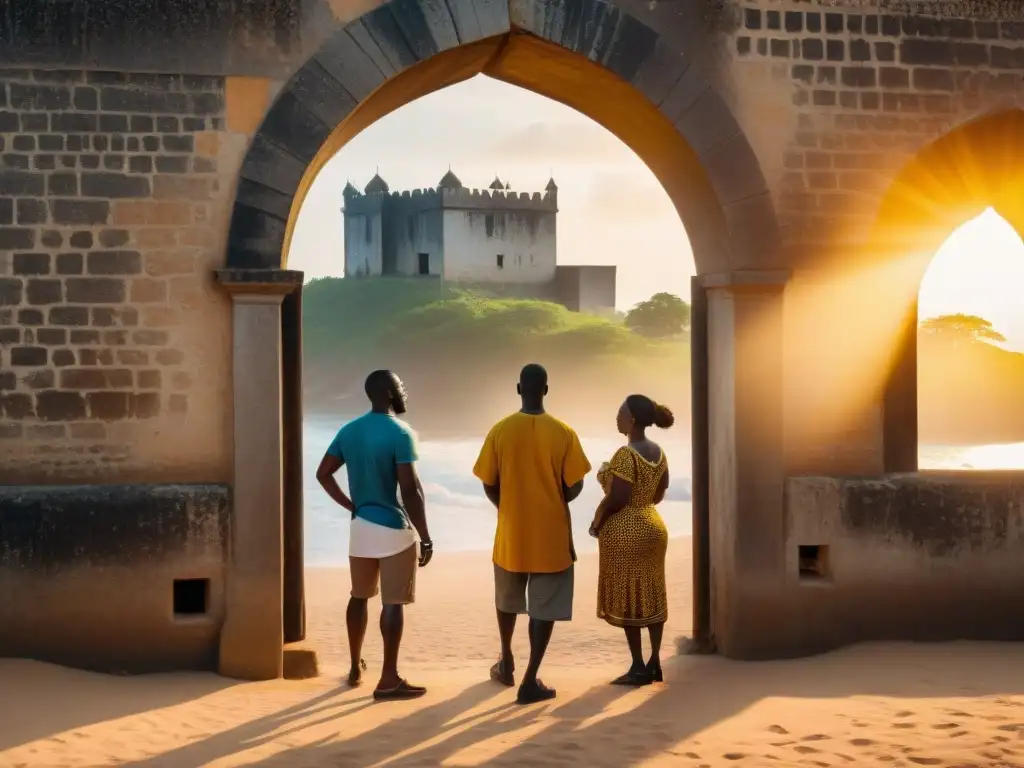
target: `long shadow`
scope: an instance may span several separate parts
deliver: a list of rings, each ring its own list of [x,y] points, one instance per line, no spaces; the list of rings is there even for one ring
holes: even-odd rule
[[[34,741],[101,722],[184,703],[225,689],[239,683],[208,673],[183,673],[122,677],[110,676],[70,669],[46,663],[19,659],[0,659],[0,752]]]
[[[703,751],[691,738],[714,724],[737,714],[763,698],[778,697],[823,699],[863,695],[889,696],[894,698],[971,697],[1010,694],[1024,690],[1024,682],[1007,679],[1005,668],[1016,668],[1024,652],[1022,646],[989,646],[983,654],[957,652],[959,646],[888,645],[883,649],[866,645],[811,659],[774,662],[744,663],[715,658],[678,657],[666,665],[667,683],[637,691],[599,684],[564,702],[516,709],[509,694],[506,703],[452,724],[449,719],[481,692],[479,685],[456,698],[386,723],[349,740],[339,739],[290,749],[249,765],[274,768],[296,765],[437,766],[461,752],[459,763],[490,766],[569,765],[580,762],[580,750],[585,747],[587,764],[599,766],[632,766],[659,755],[670,756]],[[780,725],[797,734],[804,726],[799,722],[788,722],[782,710]],[[702,762],[721,763],[723,755],[702,755]],[[1005,657],[1005,663],[993,663],[992,652]]]
[[[411,736],[422,732],[439,733],[445,731],[445,725],[495,693],[493,683],[487,682],[470,687],[452,698],[418,710],[406,717],[391,721],[339,744],[336,739],[344,736],[344,718],[370,707],[418,706],[418,703],[375,703],[370,695],[339,700],[335,707],[325,702],[348,691],[344,688],[336,688],[287,709],[160,755],[130,763],[131,766],[151,768],[177,768],[207,764],[224,757],[245,751],[305,730],[337,723],[337,732],[322,737],[301,749],[304,760],[307,750],[330,752],[333,757],[343,760],[350,748],[359,753],[361,761],[367,748],[383,749],[383,755],[399,753],[414,745]],[[268,759],[268,764],[294,765],[286,759],[281,761],[275,756]],[[361,765],[361,762],[342,762],[346,765]]]

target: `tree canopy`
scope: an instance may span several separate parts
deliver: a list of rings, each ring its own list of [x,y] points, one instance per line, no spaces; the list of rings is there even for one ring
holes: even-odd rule
[[[639,303],[626,314],[625,325],[633,331],[644,336],[660,338],[674,336],[689,330],[690,320],[690,305],[677,296],[661,291],[645,301]]]
[[[1005,336],[994,328],[991,322],[979,316],[958,313],[928,318],[920,323],[919,330],[921,334],[955,341],[964,341],[994,343],[1001,343],[1006,342]]]

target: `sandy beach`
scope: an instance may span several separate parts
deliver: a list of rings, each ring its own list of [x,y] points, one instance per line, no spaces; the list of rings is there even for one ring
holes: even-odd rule
[[[348,580],[344,569],[314,569],[308,575],[309,641],[321,652],[322,677],[302,682],[237,683],[204,673],[112,678],[25,660],[0,660],[0,767],[59,768],[63,766],[345,766],[657,766],[1024,766],[1024,645],[960,643],[940,645],[869,644],[809,659],[762,663],[731,662],[717,657],[673,657],[676,639],[689,631],[690,542],[677,538],[670,543],[670,621],[666,631],[665,684],[632,690],[606,685],[629,661],[622,636],[593,617],[596,558],[586,555],[578,565],[575,620],[557,628],[541,677],[560,692],[555,701],[523,708],[514,704],[514,693],[487,681],[487,670],[497,651],[488,553],[440,554],[421,574],[417,604],[407,613],[402,673],[431,689],[426,697],[413,702],[374,703],[369,695],[380,663],[380,640],[372,620],[365,654],[371,678],[363,688],[349,689],[339,683],[347,664],[343,619]],[[527,645],[524,626],[516,638],[519,668],[526,666]]]

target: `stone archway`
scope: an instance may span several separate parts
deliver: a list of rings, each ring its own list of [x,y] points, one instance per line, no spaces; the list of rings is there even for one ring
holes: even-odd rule
[[[619,137],[650,167],[672,200],[686,228],[699,274],[694,282],[693,361],[694,630],[698,640],[711,645],[711,613],[709,509],[714,441],[720,441],[722,499],[732,510],[754,505],[767,481],[781,508],[781,471],[750,481],[741,493],[732,488],[744,475],[729,458],[737,440],[736,419],[752,418],[758,437],[781,450],[781,407],[749,412],[751,382],[768,380],[769,399],[781,402],[781,353],[781,302],[780,238],[771,196],[755,153],[721,93],[705,73],[696,53],[678,48],[624,10],[601,1],[467,0],[438,4],[425,0],[392,0],[325,36],[325,42],[282,88],[255,135],[242,164],[228,240],[227,269],[221,276],[236,298],[236,370],[240,356],[238,296],[257,290],[285,296],[281,309],[280,357],[283,367],[280,393],[267,394],[280,402],[283,430],[265,443],[283,446],[284,548],[284,640],[299,640],[305,635],[302,599],[301,393],[301,287],[301,275],[286,271],[291,232],[303,199],[319,170],[348,140],[386,114],[423,95],[481,73],[525,88],[577,109]],[[223,669],[243,635],[244,611],[229,612],[221,644]],[[259,663],[250,647],[234,675],[271,675],[274,652],[271,638]],[[770,328],[768,351],[740,351],[735,339],[746,325]],[[717,418],[708,385],[717,353],[721,395]],[[716,579],[726,604],[736,599],[725,568]],[[721,328],[718,339],[709,344],[711,316]],[[260,525],[270,525],[272,509],[263,509]],[[236,382],[236,414],[244,409]],[[732,547],[725,538],[717,546],[723,551]],[[730,610],[729,622],[738,621],[738,611]],[[236,446],[242,438],[236,417]],[[743,373],[743,387],[732,384]]]
[[[1024,180],[1024,111],[1013,109],[985,115],[959,126],[924,147],[898,174],[881,204],[874,234],[875,256],[899,266],[888,273],[895,284],[885,287],[894,316],[891,321],[900,328],[898,345],[893,352],[883,398],[884,471],[889,472],[913,472],[918,470],[918,418],[917,299],[922,279],[936,251],[959,226],[991,206],[1019,232],[1024,231],[1024,208],[1019,191]]]

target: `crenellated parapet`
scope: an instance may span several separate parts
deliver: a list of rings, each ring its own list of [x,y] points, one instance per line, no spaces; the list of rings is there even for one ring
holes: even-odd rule
[[[447,189],[441,191],[443,208],[448,208],[486,211],[524,211],[528,210],[555,213],[557,209],[557,191],[539,192],[518,192],[509,190],[479,189],[462,188],[453,190]]]

